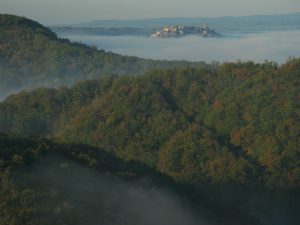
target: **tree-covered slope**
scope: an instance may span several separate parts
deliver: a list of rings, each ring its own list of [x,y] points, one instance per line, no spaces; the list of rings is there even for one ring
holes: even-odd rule
[[[300,152],[300,59],[290,59],[281,66],[267,62],[260,64],[245,62],[206,65],[177,62],[178,68],[164,69],[175,66],[174,62],[144,60],[133,57],[124,57],[57,38],[55,34],[34,21],[10,15],[0,15],[0,94],[6,94],[16,89],[43,84],[53,85],[68,84],[83,79],[94,79],[55,89],[40,88],[32,91],[25,91],[10,96],[0,104],[0,177],[0,224],[8,225],[21,224],[136,224],[141,225],[164,224],[207,224],[295,225],[299,224]],[[141,76],[119,76],[123,74],[139,74],[150,68],[165,68],[153,70]],[[188,64],[194,67],[181,67]]]
[[[211,201],[197,190],[189,186],[176,183],[171,179],[158,173],[143,165],[135,162],[125,162],[102,150],[84,145],[60,144],[44,139],[34,139],[0,134],[0,217],[1,225],[59,224],[86,225],[102,224],[123,225],[131,224],[144,225],[179,225],[183,224],[192,225],[203,223],[210,225],[225,224],[235,225],[246,224],[257,225],[261,224],[255,216],[237,206],[232,205],[226,208]],[[213,194],[213,190],[208,193]]]
[[[275,70],[267,67],[260,71],[255,76],[251,76],[239,85],[226,89],[216,96],[213,106],[205,121],[207,125],[213,129],[222,138],[234,148],[236,149],[237,153],[253,159],[265,170],[264,180],[272,186],[274,185],[283,186],[296,185],[298,188],[300,184],[300,126],[300,60],[293,60]]]
[[[180,61],[181,62],[147,60],[134,57],[121,56],[116,54],[77,43],[72,43],[66,39],[58,38],[54,33],[37,22],[21,17],[4,14],[0,14],[0,77],[1,81],[0,86],[0,97],[21,89],[38,86],[38,85],[55,86],[63,84],[69,84],[79,80],[97,78],[104,75],[119,74],[128,74],[132,75],[141,74],[145,71],[151,68],[165,68],[193,64],[188,62]]]
[[[124,159],[133,159],[144,163],[180,181],[196,184],[236,184],[262,186],[270,188],[299,188],[300,182],[299,119],[299,94],[300,60],[294,59],[279,67],[272,63],[257,64],[251,63],[228,63],[208,67],[204,69],[190,69],[158,70],[139,77],[109,77],[96,81],[81,82],[71,88],[49,89],[40,89],[30,92],[24,92],[10,97],[0,104],[0,131],[53,137],[65,142],[82,143],[103,148]]]

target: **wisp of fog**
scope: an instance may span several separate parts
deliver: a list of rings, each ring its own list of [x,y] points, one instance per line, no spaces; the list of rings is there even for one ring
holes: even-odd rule
[[[92,170],[58,157],[52,157],[44,159],[34,166],[33,170],[32,182],[36,185],[49,189],[52,193],[59,194],[64,201],[65,205],[75,210],[78,216],[79,224],[97,224],[130,225],[134,224],[139,225],[203,225],[212,224],[205,222],[200,216],[196,216],[188,205],[186,201],[171,191],[151,185],[151,182],[146,180],[137,182],[129,182],[108,174],[98,174]]]
[[[90,35],[64,36],[71,40],[97,46],[98,48],[126,55],[155,59],[182,60],[199,61],[203,61],[207,62],[216,61],[222,62],[227,61],[238,61],[236,60],[262,62],[266,60],[281,63],[285,62],[288,57],[295,57],[299,56],[300,48],[300,31],[293,31],[278,31],[243,34],[236,33],[232,34],[223,34],[224,38],[203,38],[195,36],[189,36],[182,38],[163,38],[165,39],[133,36],[94,36]]]

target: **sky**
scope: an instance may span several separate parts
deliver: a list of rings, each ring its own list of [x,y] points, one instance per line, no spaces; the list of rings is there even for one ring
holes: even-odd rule
[[[105,19],[135,19],[165,17],[209,17],[232,16],[260,15],[263,14],[283,14],[295,12],[300,12],[300,0],[0,0],[0,13],[5,13],[23,16],[36,20],[46,25],[65,24],[91,21]]]

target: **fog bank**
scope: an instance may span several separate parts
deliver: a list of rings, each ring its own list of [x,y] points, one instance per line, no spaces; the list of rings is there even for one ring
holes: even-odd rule
[[[59,199],[63,199],[62,206],[63,208],[72,210],[77,215],[76,224],[89,225],[99,224],[126,225],[155,225],[209,225],[213,223],[206,222],[205,215],[196,215],[190,207],[187,201],[180,197],[170,190],[156,186],[151,181],[147,179],[129,182],[109,174],[100,174],[65,159],[54,157],[50,157],[42,160],[33,167],[33,175],[30,180],[36,186],[48,189],[53,197],[59,196]]]
[[[145,58],[158,59],[179,60],[202,61],[208,62],[217,61],[221,62],[228,61],[238,61],[236,60],[262,62],[266,60],[282,63],[289,57],[300,57],[300,31],[293,31],[277,31],[261,33],[243,34],[224,34],[224,38],[204,38],[193,36],[182,38],[158,39],[154,38],[130,36],[86,36],[82,35],[78,36],[63,36],[71,40],[97,46],[99,49],[103,49],[125,55],[136,56]]]

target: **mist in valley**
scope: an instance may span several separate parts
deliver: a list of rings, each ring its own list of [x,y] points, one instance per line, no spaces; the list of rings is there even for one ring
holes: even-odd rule
[[[125,55],[156,59],[201,61],[210,62],[215,61],[224,62],[229,61],[234,62],[238,60],[259,62],[270,61],[274,61],[278,63],[283,63],[290,57],[298,57],[300,50],[300,31],[296,30],[290,31],[276,31],[245,34],[239,33],[223,33],[223,38],[204,38],[196,36],[189,36],[182,38],[163,38],[165,39],[135,36],[108,36],[86,35],[70,35],[64,34],[64,37],[76,42],[80,42],[95,46],[99,49],[103,49]]]
[[[57,198],[62,201],[57,211],[69,211],[75,213],[76,217],[76,224],[89,225],[87,224],[125,225],[129,224],[146,225],[180,225],[184,224],[189,225],[210,225],[215,223],[208,222],[204,215],[205,211],[197,214],[192,208],[188,201],[171,190],[154,185],[151,180],[147,178],[143,178],[133,181],[128,181],[106,173],[101,174],[60,157],[47,157],[38,162],[30,169],[31,173],[30,182],[36,186],[47,190],[53,198]]]
[[[88,35],[84,34],[74,35],[66,33],[57,34],[63,38],[67,38],[74,42],[78,42],[116,53],[123,55],[134,56],[150,59],[167,60],[183,60],[199,62],[203,61],[208,63],[213,62],[235,62],[239,60],[244,61],[264,62],[265,60],[279,63],[283,63],[290,57],[298,57],[300,50],[300,30],[283,30],[277,31],[252,33],[232,32],[230,33],[222,32],[223,38],[204,38],[196,36],[189,36],[182,38],[154,38],[139,36],[110,36]],[[2,101],[8,96],[19,92],[25,89],[29,90],[41,87],[58,87],[64,85],[73,85],[77,80],[67,79],[63,80],[28,81],[26,85],[19,88],[11,88],[5,91],[0,91],[0,101]]]
[[[295,194],[293,200],[289,194],[273,192],[266,193],[258,190],[228,189],[211,189],[203,192],[204,199],[191,199],[187,196],[182,195],[169,186],[155,184],[150,177],[144,177],[131,179],[119,177],[110,173],[100,173],[64,158],[56,156],[46,156],[28,168],[31,174],[27,178],[30,183],[46,191],[53,199],[57,199],[58,203],[55,210],[58,213],[63,212],[74,216],[65,221],[77,221],[73,224],[92,225],[100,224],[111,225],[125,225],[129,224],[146,225],[222,225],[232,224],[271,225],[296,225],[300,219],[297,213],[297,200],[300,196]]]

